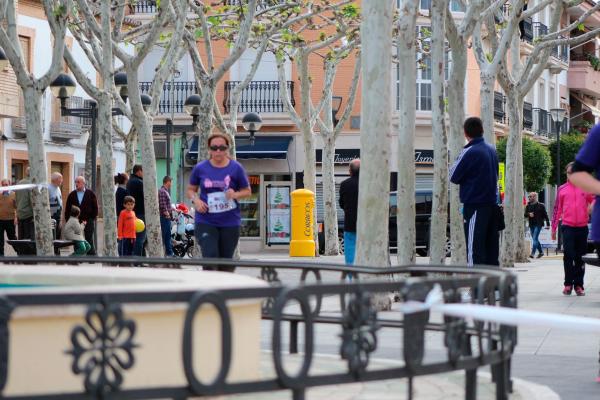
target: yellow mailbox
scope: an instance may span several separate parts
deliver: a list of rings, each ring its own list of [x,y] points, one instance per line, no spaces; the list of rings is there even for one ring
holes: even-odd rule
[[[312,191],[304,189],[299,189],[291,192],[291,228],[290,257],[314,257],[316,248],[313,231],[314,219],[315,195]]]

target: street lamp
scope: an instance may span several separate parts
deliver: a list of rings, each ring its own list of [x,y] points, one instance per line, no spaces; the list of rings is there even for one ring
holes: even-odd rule
[[[255,142],[255,132],[260,130],[262,126],[262,120],[259,114],[255,113],[248,113],[243,116],[242,123],[244,129],[250,133],[250,145],[253,146]]]
[[[550,110],[550,114],[554,125],[556,136],[557,145],[556,148],[556,181],[557,191],[561,184],[560,175],[561,170],[560,163],[560,132],[563,120],[566,115],[566,110],[562,108],[556,108]]]
[[[166,118],[165,124],[153,125],[153,132],[158,133],[165,133],[166,145],[166,166],[167,164],[166,173],[170,177],[170,163],[171,141],[171,135],[175,133],[182,133],[182,139],[185,143],[187,132],[195,131],[199,119],[200,113],[199,109],[201,100],[200,96],[197,94],[191,94],[185,101],[183,105],[184,110],[193,118],[192,125],[174,125],[172,118]],[[181,173],[180,182],[183,182],[183,162],[181,165]],[[174,107],[174,103],[171,104],[171,110]],[[182,151],[186,150],[182,146]],[[184,197],[182,193],[180,197]]]
[[[96,102],[90,102],[90,107],[86,108],[68,108],[65,101],[74,94],[76,88],[76,84],[73,78],[69,74],[61,73],[50,85],[51,93],[60,100],[61,106],[61,116],[70,116],[91,119],[91,151],[92,155],[91,160],[91,187],[96,190],[97,173],[96,169],[97,139],[97,128],[96,123],[98,115]],[[127,101],[128,96],[127,87],[127,77],[125,73],[121,72],[114,75],[114,81],[115,85],[119,90],[119,94],[124,101]],[[120,108],[111,108],[112,115],[122,115]]]
[[[332,96],[332,117],[333,125],[335,126],[340,121],[336,119],[337,114],[339,111],[341,106],[342,100],[342,96]]]
[[[8,66],[9,62],[6,56],[6,55],[2,49],[1,47],[0,50],[0,71],[5,69]]]

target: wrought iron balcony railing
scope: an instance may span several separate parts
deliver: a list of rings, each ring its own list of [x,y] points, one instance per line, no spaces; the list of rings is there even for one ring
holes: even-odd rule
[[[238,112],[255,112],[278,113],[284,112],[285,108],[280,98],[280,81],[252,81],[242,92],[238,108]],[[223,103],[225,113],[229,113],[231,108],[231,91],[241,82],[237,81],[226,81],[224,84],[225,93]],[[295,106],[294,91],[294,81],[287,81],[287,90],[291,99],[291,103]]]
[[[139,0],[133,4],[133,12],[137,14],[145,14],[154,13],[157,11],[157,7],[156,0]]]
[[[520,35],[521,33],[521,39],[529,43],[533,42],[534,35],[533,28],[533,23],[531,18],[527,18],[519,23]]]
[[[494,118],[497,122],[504,123],[506,122],[506,113],[505,109],[506,101],[506,97],[502,93],[498,92],[494,92]]]
[[[534,38],[540,38],[548,34],[548,27],[544,24],[540,22],[534,22],[533,24],[533,28]]]
[[[538,108],[533,108],[533,117],[534,123],[533,130],[534,134],[541,136],[545,136],[547,137],[550,131],[549,129],[551,126],[550,116],[547,110],[542,109]]]
[[[199,93],[195,82],[191,81],[184,81],[182,82],[166,82],[164,83],[158,111],[159,114],[178,113],[183,113],[185,100],[192,94]],[[151,88],[152,82],[140,82],[140,93],[149,94]]]
[[[533,108],[531,103],[525,102],[523,104],[523,129],[530,130],[532,130],[533,124]]]

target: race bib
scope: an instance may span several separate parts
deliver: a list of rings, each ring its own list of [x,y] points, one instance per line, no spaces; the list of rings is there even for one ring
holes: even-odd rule
[[[208,196],[208,209],[209,213],[220,213],[232,210],[238,207],[233,199],[229,200],[226,199],[225,192],[214,192],[212,193],[208,193],[207,198]]]

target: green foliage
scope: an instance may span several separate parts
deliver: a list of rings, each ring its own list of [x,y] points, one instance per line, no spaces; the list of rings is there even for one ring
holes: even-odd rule
[[[55,18],[59,18],[66,15],[67,14],[67,10],[65,6],[66,5],[58,5],[53,8],[53,15]]]
[[[526,191],[541,191],[550,178],[552,170],[552,163],[550,153],[546,147],[539,143],[528,138],[522,138],[523,169],[524,186]],[[496,145],[498,156],[500,162],[506,162],[506,152],[507,138],[501,138]]]
[[[347,18],[354,18],[358,17],[360,13],[360,9],[354,4],[348,4],[342,8],[342,15]]]
[[[579,23],[577,26],[577,28],[578,30],[583,32],[584,30],[585,32],[585,25],[583,23]]]
[[[596,71],[600,71],[600,59],[593,54],[592,53],[588,53],[586,56],[586,57],[589,62],[591,67]]]
[[[568,134],[563,134],[560,138],[560,162],[561,184],[566,182],[566,174],[565,172],[566,166],[569,162],[574,161],[576,155],[585,140],[585,134],[570,133]],[[556,169],[556,159],[557,149],[556,140],[549,144],[549,149],[551,156],[553,176],[555,181]]]

